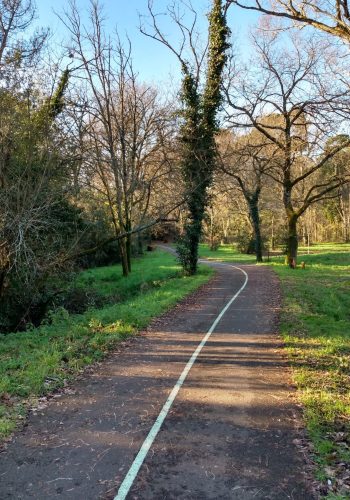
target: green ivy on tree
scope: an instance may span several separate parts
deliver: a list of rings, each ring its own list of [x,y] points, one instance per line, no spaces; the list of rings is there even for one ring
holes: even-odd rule
[[[188,64],[183,62],[182,67],[183,77],[181,97],[183,106],[182,117],[183,122],[180,133],[180,141],[182,145],[182,158],[181,162],[183,178],[185,183],[188,213],[188,219],[183,236],[180,239],[177,247],[179,258],[186,274],[193,275],[197,272],[198,249],[202,228],[202,223],[208,202],[208,189],[212,183],[215,160],[215,134],[217,130],[217,113],[221,103],[221,83],[223,70],[226,62],[226,53],[229,46],[227,39],[229,34],[224,11],[221,0],[213,0],[213,6],[209,16],[209,33],[208,60],[206,78],[203,90],[200,89],[198,78]]]

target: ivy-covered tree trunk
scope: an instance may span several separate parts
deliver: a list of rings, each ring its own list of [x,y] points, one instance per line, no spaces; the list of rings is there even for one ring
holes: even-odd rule
[[[257,200],[253,197],[249,202],[249,212],[251,221],[253,228],[255,240],[255,244],[256,262],[263,262],[263,249],[261,233],[259,209]]]
[[[202,228],[202,223],[204,216],[207,195],[206,191],[207,187],[207,183],[203,183],[204,185],[200,186],[197,194],[189,205],[190,213],[191,214],[190,221],[186,227],[186,234],[188,249],[189,252],[187,266],[185,270],[188,274],[192,275],[196,273],[197,269],[198,255],[198,250]],[[200,184],[200,179],[198,179],[198,180]]]
[[[217,129],[216,115],[221,103],[221,94],[220,90],[223,70],[226,60],[228,30],[221,0],[213,0],[213,6],[209,16],[209,40],[207,73],[203,92],[200,91],[198,76],[193,74],[189,65],[184,63],[182,68],[184,76],[182,85],[183,121],[180,138],[183,147],[182,156],[182,170],[185,183],[189,216],[185,228],[185,233],[178,243],[178,254],[185,272],[191,276],[197,272],[198,249],[202,228],[202,223],[208,201],[207,191],[212,182],[215,160],[215,133]]]
[[[288,265],[292,268],[296,268],[297,259],[298,243],[297,226],[297,222],[298,218],[296,214],[291,214],[288,218],[288,225],[287,248],[287,261]]]

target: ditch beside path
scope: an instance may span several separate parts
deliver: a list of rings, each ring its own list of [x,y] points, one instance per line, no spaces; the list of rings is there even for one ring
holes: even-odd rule
[[[127,499],[248,499],[314,499],[304,476],[304,461],[293,442],[298,438],[298,413],[289,379],[289,370],[277,332],[280,297],[278,280],[269,268],[262,266],[239,266],[249,274],[248,284],[226,313],[205,345],[182,387],[128,495]],[[74,500],[110,499],[114,497],[146,436],[191,355],[224,306],[243,284],[244,276],[241,271],[226,265],[210,264],[217,268],[217,274],[210,282],[155,322],[147,331],[127,342],[115,353],[80,379],[68,393],[52,398],[46,406],[29,415],[28,423],[0,455],[0,499]]]

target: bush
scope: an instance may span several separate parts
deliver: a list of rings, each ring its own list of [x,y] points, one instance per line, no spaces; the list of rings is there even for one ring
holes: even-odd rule
[[[179,263],[182,267],[185,272],[185,273],[189,273],[188,269],[189,270],[191,266],[191,253],[189,247],[189,246],[186,241],[185,238],[179,238],[176,245],[177,253],[177,259]]]

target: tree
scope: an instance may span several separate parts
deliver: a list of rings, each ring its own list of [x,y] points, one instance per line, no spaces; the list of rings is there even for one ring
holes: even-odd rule
[[[197,270],[198,252],[198,247],[202,230],[202,224],[208,201],[208,189],[212,182],[216,156],[215,145],[215,134],[217,130],[217,113],[221,104],[221,83],[223,70],[225,65],[229,31],[226,24],[226,8],[221,0],[213,0],[212,8],[208,17],[209,21],[207,60],[204,83],[202,83],[203,71],[203,63],[206,52],[200,53],[196,46],[196,25],[197,13],[190,7],[194,22],[188,27],[184,25],[182,19],[174,5],[168,9],[172,21],[178,26],[182,39],[179,50],[171,45],[164,35],[159,27],[150,0],[148,4],[153,26],[153,33],[148,33],[142,26],[140,31],[168,47],[176,56],[180,63],[183,75],[182,86],[180,97],[182,105],[180,116],[181,122],[179,138],[181,149],[181,168],[184,181],[188,212],[188,220],[185,226],[185,233],[178,246],[179,257],[186,273],[195,274]],[[190,50],[193,59],[190,63],[185,56],[185,47]]]
[[[0,95],[0,148],[2,152],[0,166],[0,297],[2,305],[2,313],[0,321],[4,326],[14,326],[12,321],[28,319],[31,309],[47,298],[43,299],[42,295],[47,277],[52,275],[57,269],[55,262],[63,247],[67,248],[76,239],[77,221],[80,213],[69,203],[66,178],[58,146],[55,142],[55,121],[63,106],[63,98],[68,82],[69,71],[64,71],[53,95],[42,100],[42,96],[33,89],[30,96],[27,92],[8,90],[3,90]]]
[[[31,24],[35,16],[35,3],[31,0],[0,0],[0,77],[4,78],[6,70],[6,76],[10,76],[9,74],[13,67],[18,67],[25,61],[27,62],[40,53],[48,34],[47,30],[37,30],[30,39],[19,38],[19,35],[27,30]]]
[[[304,0],[289,1],[283,0],[269,1],[253,0],[245,2],[238,0],[229,0],[229,4],[235,4],[242,8],[259,12],[267,15],[285,19],[313,27],[321,31],[346,41],[350,41],[350,14],[349,5],[347,0],[336,0],[328,2],[323,2],[319,0],[311,2]]]
[[[350,242],[350,182],[341,185],[335,194],[334,198],[328,201],[328,203],[324,205],[333,222],[340,222],[341,228],[341,237],[345,243]],[[350,148],[345,148],[327,162],[327,166],[330,172],[334,172],[341,176],[350,178]],[[328,149],[342,143],[347,140],[347,136],[340,135],[334,137],[329,140],[327,145]]]
[[[220,155],[219,168],[230,178],[234,180],[242,193],[247,204],[249,214],[249,218],[254,234],[254,246],[257,262],[263,262],[263,244],[261,230],[261,223],[260,210],[259,206],[261,193],[266,176],[274,164],[274,156],[275,150],[265,136],[256,130],[252,130],[243,135],[234,136],[232,130],[227,130],[218,137],[218,147]]]
[[[37,31],[31,36],[26,36],[35,14],[34,2],[30,0],[0,0],[0,293],[1,309],[0,322],[2,329],[12,328],[23,324],[35,316],[34,310],[43,307],[48,299],[48,278],[61,271],[58,261],[62,250],[76,245],[80,213],[70,202],[66,165],[61,155],[57,126],[57,119],[64,107],[64,95],[68,84],[69,70],[64,70],[53,84],[54,89],[51,95],[40,87],[40,79],[43,74],[40,64],[41,51],[47,35],[47,31]],[[47,80],[52,75],[46,74]]]
[[[85,134],[84,176],[88,181],[90,190],[94,190],[101,202],[107,204],[115,237],[118,241],[124,276],[131,272],[131,245],[132,235],[136,226],[142,226],[147,219],[151,193],[158,179],[169,172],[169,164],[164,151],[169,145],[173,130],[171,116],[173,111],[162,104],[156,90],[139,82],[132,64],[130,47],[125,51],[116,33],[115,42],[107,36],[104,30],[103,15],[98,3],[92,2],[90,8],[90,17],[91,25],[87,28],[83,26],[77,6],[73,2],[63,21],[71,33],[70,53],[74,58],[74,63],[80,67],[79,78],[85,82],[87,97],[83,99],[86,125]]]
[[[291,51],[281,44],[277,46],[277,36],[270,38],[265,36],[255,42],[259,57],[256,67],[252,66],[241,77],[240,82],[229,76],[226,93],[228,106],[228,120],[233,126],[250,129],[254,128],[270,142],[270,147],[274,152],[273,168],[269,170],[269,176],[282,186],[284,206],[288,223],[287,250],[288,265],[295,266],[298,246],[297,223],[300,216],[314,203],[328,197],[333,197],[339,187],[348,181],[348,176],[336,171],[332,171],[327,168],[327,162],[350,144],[350,140],[346,136],[342,142],[326,148],[327,140],[331,134],[338,131],[344,118],[348,116],[349,102],[349,89],[341,81],[337,82],[325,77],[331,58],[327,59],[327,46],[314,44],[309,40],[304,41],[300,38],[291,39]]]

